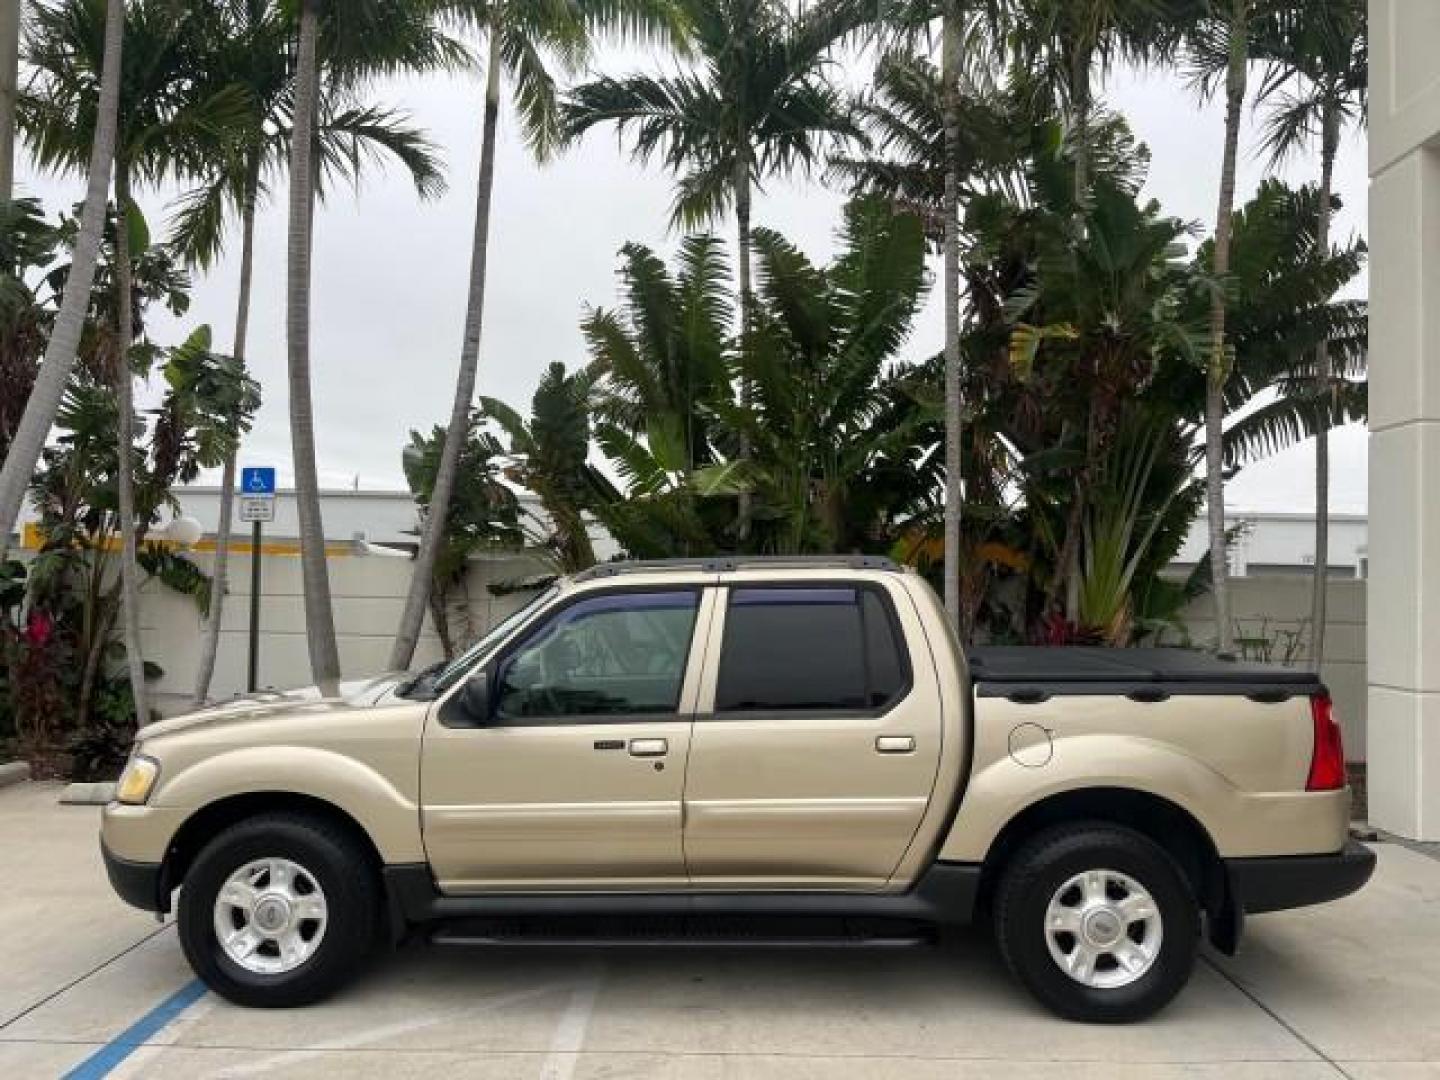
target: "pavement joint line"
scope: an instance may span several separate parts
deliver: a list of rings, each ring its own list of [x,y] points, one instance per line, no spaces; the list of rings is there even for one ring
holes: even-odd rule
[[[1335,1060],[1288,1021],[1281,1016],[1254,991],[1231,973],[1226,970],[1208,956],[1201,956],[1203,962],[1244,995],[1321,1060],[1328,1064],[1341,1076],[1350,1080],[1354,1080],[1351,1074]]]
[[[168,923],[152,931],[143,937],[69,982],[26,1007],[19,1012],[0,1023],[0,1033],[61,996],[111,965],[172,928],[173,923]]]
[[[579,1051],[580,1057],[750,1058],[853,1061],[892,1060],[971,1064],[998,1063],[1031,1064],[1115,1064],[1114,1056],[1076,1058],[1054,1057],[1021,1057],[1014,1055],[935,1055],[892,1053],[852,1053],[763,1050],[700,1050],[604,1048]],[[211,1052],[272,1053],[276,1059],[293,1055],[356,1054],[430,1056],[473,1056],[478,1053],[495,1056],[536,1057],[552,1053],[547,1049],[512,1049],[490,1048],[480,1051],[459,1047],[386,1047],[368,1046],[324,1048],[270,1047],[236,1044],[182,1043],[161,1045],[146,1043],[160,1050]],[[1297,1057],[1168,1059],[1126,1057],[1124,1065],[1187,1067],[1195,1066],[1316,1064],[1315,1056]],[[95,1039],[0,1038],[0,1045],[67,1046],[103,1046]],[[1433,1065],[1433,1061],[1422,1059],[1381,1060],[1348,1059],[1330,1064],[1368,1065],[1377,1063],[1406,1065],[1413,1064]],[[232,1070],[222,1075],[234,1075]]]
[[[548,984],[497,994],[450,1012],[414,1016],[377,1028],[369,1028],[357,1033],[309,1046],[240,1048],[270,1056],[225,1069],[221,1075],[231,1078],[260,1074],[281,1063],[294,1064],[294,1055],[301,1055],[301,1059],[323,1056],[328,1053],[364,1051],[403,1052],[406,1048],[373,1046],[376,1041],[400,1036],[450,1021],[469,1021],[481,1014],[556,992],[566,984]],[[195,1043],[181,1044],[186,1049],[238,1049],[234,1047],[216,1047]]]
[[[157,1035],[208,992],[204,982],[193,977],[189,982],[165,998],[87,1058],[65,1074],[65,1080],[99,1080],[112,1074],[136,1051]]]
[[[1370,826],[1376,834],[1376,843],[1390,843],[1434,860],[1440,861],[1440,842],[1411,840]]]

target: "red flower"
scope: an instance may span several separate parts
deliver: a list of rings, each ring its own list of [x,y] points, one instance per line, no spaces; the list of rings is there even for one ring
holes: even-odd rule
[[[51,641],[55,628],[55,620],[51,614],[41,609],[33,609],[29,612],[24,635],[26,643],[32,647],[43,648]]]

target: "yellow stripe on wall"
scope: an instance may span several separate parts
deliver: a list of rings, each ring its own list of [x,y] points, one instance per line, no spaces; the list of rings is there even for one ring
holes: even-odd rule
[[[297,557],[302,553],[298,542],[274,541],[261,543],[259,550],[261,555]],[[21,548],[37,552],[44,544],[44,532],[38,523],[26,523],[22,530]],[[350,544],[326,544],[326,557],[342,557],[354,555],[354,550]],[[250,555],[254,547],[250,542],[231,539],[230,552],[237,555]],[[214,552],[217,544],[213,538],[205,538],[188,550],[199,552]],[[121,541],[116,537],[105,544],[107,551],[115,552],[121,550]],[[164,540],[150,541],[170,548],[175,546]]]

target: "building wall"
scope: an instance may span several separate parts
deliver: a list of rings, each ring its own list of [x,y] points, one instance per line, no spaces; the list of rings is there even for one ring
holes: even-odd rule
[[[1231,549],[1231,570],[1235,576],[1299,573],[1314,564],[1315,542],[1315,517],[1310,512],[1246,511],[1237,510],[1226,514],[1228,527],[1244,526]],[[1365,515],[1336,513],[1329,517],[1329,561],[1331,575],[1341,577],[1364,577],[1363,566],[1368,543],[1368,523]],[[1176,561],[1180,566],[1192,566],[1208,552],[1207,522],[1203,515],[1193,523]]]
[[[1322,676],[1335,701],[1337,716],[1343,726],[1347,758],[1356,761],[1367,760],[1367,655],[1366,632],[1367,605],[1365,580],[1333,580],[1329,581],[1327,632]],[[1262,641],[1270,643],[1273,662],[1285,662],[1285,646],[1292,635],[1302,634],[1307,641],[1312,582],[1308,576],[1299,575],[1237,578],[1231,580],[1233,610],[1238,636],[1247,640],[1246,655],[1259,657]],[[1198,644],[1215,640],[1212,602],[1208,596],[1198,599],[1183,615],[1191,640]]]
[[[1370,590],[1371,681],[1368,706],[1370,730],[1370,822],[1408,838],[1440,841],[1440,498],[1440,255],[1440,3],[1435,0],[1371,0],[1369,8],[1371,74],[1369,111],[1371,284],[1369,408]]]
[[[330,572],[343,674],[355,677],[384,671],[412,569],[410,560],[371,556],[331,558]],[[310,684],[299,559],[272,555],[263,564],[259,685],[263,688],[290,688]],[[1332,690],[1345,731],[1348,756],[1357,761],[1365,758],[1365,582],[1331,581],[1329,602],[1330,618],[1324,678]],[[152,582],[144,593],[145,654],[165,670],[156,687],[157,707],[168,712],[187,708],[199,655],[202,621],[194,602]],[[1276,661],[1281,661],[1285,634],[1298,631],[1309,617],[1310,579],[1298,576],[1236,579],[1233,583],[1236,619],[1243,637],[1274,642]],[[212,694],[220,699],[244,690],[247,656],[250,566],[247,555],[235,558]],[[492,594],[491,583],[513,582],[543,571],[532,559],[518,559],[472,563],[467,582],[473,633],[477,636],[529,599],[531,593]],[[1190,639],[1197,645],[1212,640],[1214,633],[1208,597],[1200,600],[1184,615]],[[439,643],[428,617],[414,666],[421,667],[441,657]],[[209,555],[194,556],[208,570]]]
[[[414,565],[409,559],[378,556],[346,556],[328,560],[342,673],[347,677],[384,672]],[[262,688],[292,688],[311,684],[299,558],[267,555],[262,562],[261,613],[258,684]],[[165,675],[155,684],[157,708],[166,713],[188,708],[199,659],[203,620],[194,601],[152,581],[144,589],[142,630],[146,657],[160,665]],[[230,589],[223,611],[221,642],[210,696],[219,700],[245,690],[251,569],[249,555],[231,555]],[[473,629],[477,635],[525,602],[532,593],[492,594],[489,584],[517,581],[544,571],[534,559],[519,558],[472,562],[466,584]],[[441,657],[439,641],[428,614],[413,667],[420,668]],[[191,557],[208,572],[212,556],[199,552]]]

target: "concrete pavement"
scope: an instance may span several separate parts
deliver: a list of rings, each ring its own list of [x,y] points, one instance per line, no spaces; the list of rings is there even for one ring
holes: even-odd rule
[[[1053,1020],[1011,982],[982,933],[968,933],[940,948],[898,951],[482,950],[413,946],[380,958],[356,986],[326,1004],[288,1013],[238,1009],[196,989],[171,928],[124,907],[109,891],[95,850],[96,809],[58,806],[56,787],[28,784],[0,792],[0,841],[12,886],[0,892],[0,924],[9,948],[0,983],[0,1078],[55,1077],[88,1062],[83,1077],[293,1076],[534,1078],[564,1080],[632,1077],[659,1080],[872,1080],[1110,1078],[1117,1080],[1316,1078],[1347,1076],[1360,1080],[1440,1080],[1440,860],[1384,843],[1376,878],[1360,895],[1324,907],[1252,919],[1242,955],[1232,960],[1206,954],[1190,986],[1170,1009],[1151,1022],[1123,1028],[1088,1027]],[[181,1004],[157,1026],[133,1028],[179,991]]]

